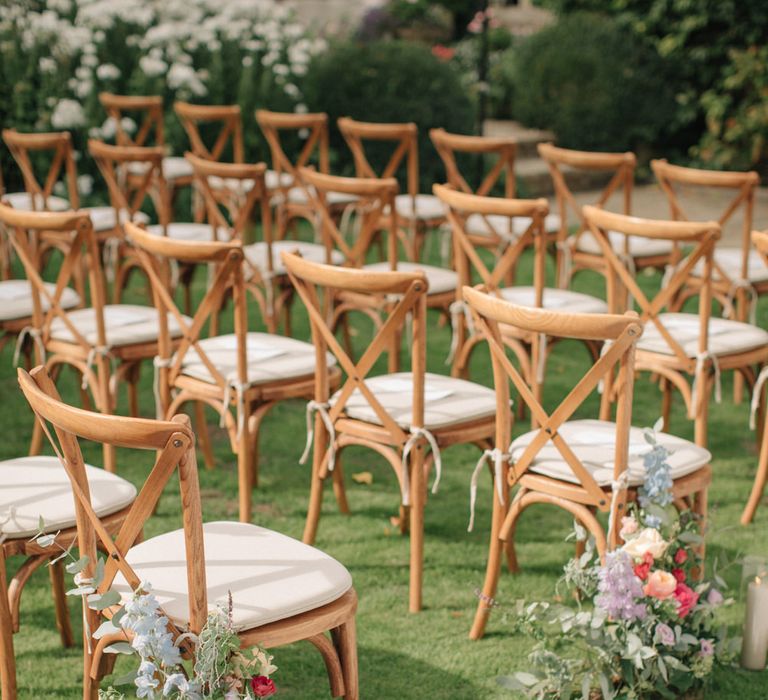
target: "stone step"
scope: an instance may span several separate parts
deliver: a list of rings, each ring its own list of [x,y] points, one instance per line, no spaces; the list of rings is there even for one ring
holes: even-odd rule
[[[541,158],[518,158],[515,163],[518,196],[524,198],[544,196],[548,197],[554,194],[554,187],[550,173],[546,163]],[[612,173],[603,171],[585,171],[564,167],[562,171],[568,185],[573,192],[579,192],[604,188],[610,179]]]

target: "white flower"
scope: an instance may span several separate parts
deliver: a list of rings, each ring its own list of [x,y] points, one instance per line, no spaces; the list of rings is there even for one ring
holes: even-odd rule
[[[60,129],[75,128],[84,126],[86,122],[85,114],[80,103],[71,99],[64,98],[58,102],[51,116],[51,125],[55,128]]]
[[[273,71],[276,75],[281,76],[286,76],[291,72],[288,66],[284,64],[275,64],[273,67]]]
[[[121,76],[121,72],[119,68],[113,64],[109,63],[97,66],[96,75],[101,80],[116,80]]]
[[[38,64],[39,71],[44,74],[47,73],[55,73],[57,69],[57,62],[53,58],[49,57],[40,57]]]
[[[300,94],[299,88],[295,84],[291,83],[286,83],[284,87],[285,93],[290,97],[294,98],[298,98]]]
[[[669,545],[655,528],[644,528],[639,534],[624,545],[622,549],[630,555],[634,560],[641,561],[646,553],[650,553],[654,559],[660,558],[665,552]]]
[[[152,55],[145,55],[140,58],[139,62],[139,66],[143,73],[148,77],[156,77],[164,74],[167,70],[168,66],[162,59]]]
[[[84,80],[79,82],[75,89],[75,93],[78,98],[84,99],[92,93],[93,89],[93,81],[89,80]]]
[[[92,54],[85,54],[81,60],[82,65],[88,68],[94,68],[99,64],[99,60],[97,56]],[[81,70],[79,67],[76,72],[76,73]]]
[[[199,96],[205,95],[207,91],[198,73],[190,66],[179,63],[174,63],[168,72],[167,76],[168,86],[174,90],[185,89]]]
[[[253,57],[248,55],[247,55],[243,57],[242,62],[243,67],[248,68],[250,68],[253,64]]]
[[[120,125],[122,130],[129,134],[131,134],[135,132],[137,128],[137,124],[132,118],[128,117],[122,117],[120,121]]]
[[[86,196],[90,195],[93,190],[93,184],[94,180],[92,176],[87,174],[84,174],[77,177],[77,188],[80,193]]]

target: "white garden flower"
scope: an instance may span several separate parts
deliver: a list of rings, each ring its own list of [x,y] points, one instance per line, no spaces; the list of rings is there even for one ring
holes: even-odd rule
[[[93,68],[99,65],[99,59],[96,55],[92,54],[84,54],[81,60],[82,65],[89,68]]]
[[[145,55],[139,59],[139,66],[143,73],[148,77],[156,77],[164,74],[168,69],[168,65],[160,58],[150,55]]]
[[[90,195],[92,193],[93,189],[94,178],[90,175],[84,174],[77,177],[77,188],[80,193],[86,196]]]
[[[109,63],[97,66],[96,75],[101,80],[116,80],[121,76],[121,72],[119,68],[113,64]]]
[[[51,125],[57,129],[63,129],[76,128],[84,126],[86,122],[85,113],[80,103],[72,99],[64,98],[58,102],[51,116]]]
[[[248,68],[250,68],[253,64],[253,57],[249,55],[247,55],[243,57],[242,62],[243,67]]]
[[[44,74],[49,73],[55,73],[57,70],[58,64],[53,58],[44,56],[39,59],[38,66],[40,72]]]
[[[93,91],[94,85],[92,80],[84,80],[79,82],[75,89],[75,93],[78,98],[83,99],[87,98]]]
[[[646,553],[650,553],[655,560],[663,555],[669,545],[663,538],[657,529],[651,528],[645,528],[621,548],[630,555],[635,560],[642,560]]]

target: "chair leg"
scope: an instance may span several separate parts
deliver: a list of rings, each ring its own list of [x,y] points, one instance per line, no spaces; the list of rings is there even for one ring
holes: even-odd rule
[[[252,479],[251,438],[247,420],[245,419],[238,442],[237,460],[238,474],[239,510],[239,520],[246,523],[250,522],[252,511]]]
[[[322,506],[324,483],[323,475],[329,456],[328,450],[326,446],[328,439],[328,433],[320,417],[316,414],[314,428],[314,440],[310,495],[306,522],[302,540],[307,544],[314,544],[318,527]]]
[[[423,445],[417,445],[411,454],[410,466],[411,470],[411,489],[410,522],[410,581],[409,612],[416,613],[420,611],[422,606],[423,571],[424,529],[424,512],[426,497],[426,487],[423,468],[424,452]]]
[[[129,403],[129,413],[131,417],[139,417],[138,389],[138,384],[140,377],[140,368],[141,364],[137,362],[132,365],[126,373],[128,399]]]
[[[62,645],[66,648],[72,647],[74,643],[72,630],[67,603],[66,588],[64,582],[64,566],[61,560],[48,566],[51,585],[54,599],[56,623],[61,639]]]
[[[336,455],[335,464],[332,476],[333,489],[340,513],[347,515],[351,513],[349,506],[345,488],[342,463],[340,457],[340,449]]]
[[[212,448],[208,427],[205,416],[205,404],[199,400],[195,402],[195,426],[198,439],[198,443],[202,452],[204,465],[207,470],[212,470],[215,465],[215,459]]]
[[[345,689],[344,700],[359,700],[359,684],[355,617],[353,616],[339,627],[334,635],[334,640],[341,663]]]
[[[763,494],[768,476],[768,431],[764,426],[757,469],[753,486],[747,503],[741,517],[740,521],[742,525],[748,525],[752,520]]]
[[[15,660],[13,645],[13,625],[7,590],[6,564],[5,553],[0,545],[0,699],[5,700],[16,700],[17,694]]]
[[[662,430],[667,433],[670,429],[670,421],[672,402],[672,397],[674,388],[671,382],[664,378],[660,378],[660,386],[662,393],[662,412],[663,426]]]

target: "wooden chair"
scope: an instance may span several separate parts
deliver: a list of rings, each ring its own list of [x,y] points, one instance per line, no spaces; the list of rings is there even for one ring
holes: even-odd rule
[[[768,414],[763,409],[762,414],[763,424],[760,439],[760,451],[754,484],[749,498],[741,517],[741,525],[748,525],[753,519],[768,480]],[[768,380],[768,367],[763,367],[753,388],[750,422],[753,429],[755,424],[755,418],[763,404],[762,394]],[[764,265],[768,268],[768,231],[752,231],[751,238],[755,249],[763,261]]]
[[[138,415],[138,384],[141,361],[156,357],[158,350],[159,322],[154,308],[127,304],[109,305],[105,303],[105,291],[98,247],[91,220],[87,215],[75,212],[19,212],[0,202],[0,223],[8,228],[12,245],[23,266],[30,285],[32,304],[32,322],[23,332],[33,339],[36,364],[44,364],[55,378],[63,366],[70,366],[82,379],[82,397],[85,404],[90,405],[89,390],[97,411],[109,415],[115,410],[119,383],[127,383],[130,413]],[[40,276],[35,256],[34,237],[42,231],[60,238],[57,247],[66,252],[57,276],[53,292]],[[84,262],[89,274],[89,307],[73,308],[66,301],[73,292],[71,285],[74,271]],[[113,473],[116,467],[114,451],[107,449],[104,456],[104,468]],[[43,437],[37,429],[33,436],[30,454],[38,454]],[[182,331],[173,319],[168,319],[169,334],[177,339]]]
[[[525,509],[535,503],[553,504],[571,513],[595,539],[600,557],[618,544],[619,522],[628,501],[634,500],[646,476],[642,456],[649,449],[640,428],[631,427],[633,392],[633,356],[643,330],[638,314],[575,314],[519,306],[467,286],[462,290],[480,332],[489,345],[497,399],[495,450],[491,453],[496,469],[491,537],[485,581],[469,638],[476,639],[482,637],[496,592],[504,543],[512,546],[511,570],[518,570],[513,542],[517,520]],[[527,333],[605,342],[609,347],[554,410],[547,412],[528,381],[506,357],[500,327],[512,326]],[[657,441],[673,452],[668,459],[674,484],[673,493],[676,503],[690,508],[703,519],[706,515],[707,491],[711,476],[709,451],[672,435],[658,434]],[[583,403],[597,388],[601,380],[614,383],[616,411],[615,420],[572,419]],[[510,380],[540,427],[511,440]],[[607,535],[595,515],[597,510],[608,515]],[[509,489],[518,485],[518,490],[508,509]],[[603,393],[601,404],[609,407],[608,392]]]
[[[196,440],[184,415],[165,421],[119,418],[91,413],[62,404],[48,375],[38,367],[31,376],[20,369],[18,378],[25,396],[41,424],[51,423],[53,430],[46,429],[63,465],[75,497],[79,554],[90,557],[82,575],[93,577],[97,562],[97,547],[109,553],[98,592],[114,589],[127,601],[143,580],[152,583],[174,638],[186,630],[198,635],[214,605],[226,602],[231,592],[233,622],[244,649],[257,643],[269,648],[304,640],[313,644],[325,659],[332,696],[355,700],[359,697],[355,625],[357,599],[350,575],[340,563],[320,551],[271,530],[249,524],[226,522],[202,523],[202,508],[194,445]],[[78,439],[156,453],[153,468],[115,537],[110,535],[96,510],[88,475],[84,468]],[[127,633],[122,632],[101,637],[85,636],[83,698],[96,700],[101,678],[111,670],[114,656],[104,652],[107,645],[127,639]],[[142,529],[177,472],[182,506],[182,528],[140,542]],[[85,627],[93,635],[104,618],[111,618],[117,606],[100,611],[84,607]],[[188,659],[194,652],[184,640],[179,640],[182,653]]]
[[[282,113],[265,110],[256,110],[256,119],[269,145],[273,169],[268,172],[268,186],[273,195],[273,201],[276,206],[276,236],[278,240],[284,239],[290,224],[301,217],[316,226],[316,216],[307,187],[302,182],[299,172],[301,168],[314,166],[322,173],[329,173],[329,147],[328,118],[326,113],[308,113],[304,114]],[[328,195],[328,204],[335,218],[339,218],[354,199],[344,193],[334,192]],[[288,157],[286,139],[289,135],[305,140],[296,158]]]
[[[515,163],[518,142],[512,138],[504,138],[462,135],[450,133],[441,128],[430,130],[430,137],[445,166],[447,183],[456,190],[480,196],[499,196],[495,191],[503,185],[503,198],[508,199],[516,198]],[[506,217],[474,214],[467,219],[465,229],[476,245],[498,250],[505,248],[509,241],[525,233],[531,222],[524,217]],[[483,170],[484,175],[477,187],[472,187],[468,182],[473,179],[459,165],[459,158],[473,156],[485,159]],[[560,218],[555,214],[546,214],[544,221],[544,229],[548,235],[559,233],[561,226]]]
[[[419,194],[418,128],[415,123],[380,124],[356,121],[347,117],[338,119],[338,126],[353,155],[357,177],[369,178],[387,178],[395,176],[405,163],[407,193],[398,195],[393,209],[404,228],[398,228],[408,257],[415,262],[419,260],[427,232],[445,223],[445,213],[441,203],[433,194]],[[369,141],[393,143],[392,155],[378,174],[366,154],[365,144]],[[382,227],[387,228],[386,222],[382,222]]]
[[[240,242],[199,242],[181,241],[154,235],[128,222],[126,231],[151,282],[160,325],[158,358],[155,362],[158,372],[158,415],[173,416],[186,402],[195,402],[203,451],[209,468],[214,464],[204,420],[203,405],[211,406],[221,417],[221,425],[227,429],[233,452],[237,455],[239,488],[239,516],[243,523],[251,519],[251,491],[257,480],[259,426],[267,412],[281,400],[312,397],[315,367],[315,351],[311,344],[289,338],[265,333],[248,332],[243,260],[244,253]],[[207,264],[217,271],[192,320],[182,315],[167,288],[163,264],[174,260],[182,263]],[[234,333],[202,338],[205,325],[220,308],[222,296],[231,292],[233,300]],[[184,337],[174,353],[171,327],[162,321],[166,316],[173,319]],[[338,369],[330,369],[330,375],[338,380]],[[234,418],[230,410],[233,405],[235,409]]]
[[[621,212],[626,215],[630,215],[636,156],[632,153],[604,153],[577,151],[558,147],[551,144],[539,144],[538,152],[547,163],[554,184],[561,229],[558,238],[557,265],[559,286],[565,288],[569,286],[572,275],[581,270],[594,270],[605,276],[607,268],[599,246],[590,233],[581,213],[581,209],[569,187],[566,177],[568,169],[586,172],[604,172],[611,175],[609,181],[593,205],[604,208],[615,194],[621,193]],[[614,248],[633,272],[647,268],[663,269],[674,260],[674,250],[668,241],[640,239],[613,234],[611,239]],[[579,219],[576,233],[569,236],[568,211]]]
[[[471,354],[483,337],[472,333],[472,326],[468,325],[467,310],[461,291],[461,286],[482,283],[487,291],[498,297],[522,306],[585,313],[605,313],[609,308],[604,301],[588,295],[568,290],[546,287],[546,273],[547,237],[543,227],[549,209],[545,199],[523,200],[479,196],[458,191],[443,185],[434,185],[434,192],[447,208],[449,222],[453,232],[455,262],[459,280],[452,317],[454,332],[452,346],[452,376],[467,376]],[[502,330],[505,345],[513,352],[520,363],[523,374],[535,388],[537,398],[544,379],[547,355],[556,339],[519,332],[516,328],[504,326]],[[506,241],[506,246],[488,264],[480,254],[483,242],[469,233],[467,223],[474,217],[529,221],[526,230]],[[533,273],[533,286],[510,286],[506,283],[524,251],[530,248],[534,250]],[[589,340],[587,346],[594,360],[600,354],[600,345]]]
[[[743,375],[750,387],[755,383],[754,366],[768,362],[768,332],[746,323],[711,316],[711,279],[715,246],[720,236],[720,225],[716,222],[681,222],[643,219],[611,213],[588,205],[583,210],[584,219],[601,248],[610,272],[608,289],[610,310],[621,311],[627,298],[639,307],[641,321],[647,326],[637,348],[636,370],[650,372],[659,377],[663,396],[662,411],[664,426],[668,428],[673,386],[681,393],[690,419],[694,419],[696,443],[706,447],[709,399],[713,380],[715,384],[715,397],[719,401],[719,378],[722,371],[736,370]],[[655,295],[646,294],[612,245],[609,232],[667,242],[676,248],[690,247]],[[702,273],[697,313],[677,313],[676,300],[687,284],[691,271],[698,266]],[[689,386],[687,376],[693,377],[693,384]]]
[[[314,400],[308,406],[308,425],[314,411],[314,426],[308,435],[307,456],[314,434],[314,450],[310,499],[304,538],[307,543],[314,542],[320,517],[324,481],[332,474],[335,491],[343,497],[343,484],[338,455],[346,446],[358,445],[370,448],[387,460],[398,480],[401,493],[401,528],[410,523],[410,612],[416,612],[421,608],[422,590],[424,510],[428,472],[433,462],[436,470],[435,492],[441,471],[440,450],[454,444],[473,443],[484,449],[493,433],[495,402],[493,391],[477,384],[425,372],[426,346],[425,324],[427,279],[423,272],[372,272],[313,263],[290,253],[282,253],[291,280],[308,311],[316,355]],[[387,319],[357,363],[350,358],[329,328],[318,294],[341,291],[388,296],[393,301]],[[380,355],[398,353],[402,329],[409,313],[413,320],[410,371],[369,376]],[[333,353],[347,378],[342,388],[332,395],[326,351]],[[424,453],[428,445],[431,451],[427,460]]]

